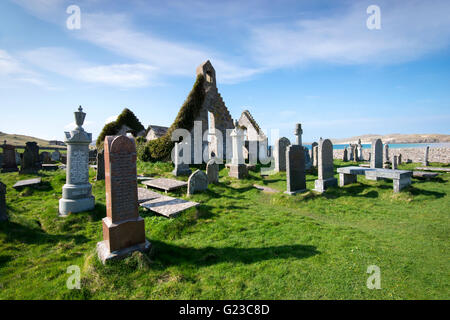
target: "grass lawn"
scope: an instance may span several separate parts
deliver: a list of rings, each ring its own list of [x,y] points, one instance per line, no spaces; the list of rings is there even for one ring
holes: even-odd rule
[[[154,245],[148,256],[137,253],[127,259],[104,266],[97,259],[95,246],[102,238],[101,219],[106,215],[104,181],[95,182],[90,174],[97,206],[93,212],[74,214],[66,218],[58,218],[58,202],[65,179],[65,172],[40,172],[44,182],[39,188],[12,189],[14,182],[34,176],[20,176],[16,173],[0,174],[0,180],[7,185],[7,204],[11,221],[0,223],[0,299],[450,299],[450,241],[450,174],[444,173],[433,181],[413,180],[412,186],[398,194],[393,194],[392,181],[369,181],[358,175],[358,183],[341,188],[332,188],[322,195],[311,192],[290,197],[284,194],[265,194],[251,186],[256,183],[284,191],[286,182],[284,172],[261,179],[259,172],[251,172],[250,179],[238,180],[228,178],[226,169],[221,169],[219,185],[210,185],[207,192],[193,196],[193,200],[202,203],[198,209],[190,209],[174,220],[158,216],[141,209],[141,216],[145,218],[147,239]],[[164,163],[138,163],[138,174],[169,176],[173,165]],[[67,268],[77,264],[81,270],[81,290],[70,290],[66,288]],[[372,264],[381,269],[381,290],[371,290],[366,287],[367,269]],[[307,175],[307,187],[312,190],[316,175]],[[398,169],[413,169],[415,164],[403,164]],[[343,166],[343,162],[335,161],[335,166]],[[171,195],[186,197],[182,192]]]

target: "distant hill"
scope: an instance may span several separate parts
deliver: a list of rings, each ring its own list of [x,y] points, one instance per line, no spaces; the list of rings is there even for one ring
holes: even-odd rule
[[[51,145],[50,146],[49,141],[42,139],[34,137],[24,135],[14,134],[9,134],[1,132],[0,133],[0,144],[4,144],[3,143],[6,139],[6,143],[11,145],[18,146],[25,146],[26,142],[30,142],[32,141],[37,142],[38,146],[42,148],[48,147],[53,148],[61,148],[65,149],[67,147],[61,146]]]
[[[360,139],[363,144],[366,143],[366,144],[370,143],[374,139],[380,138],[383,143],[441,143],[450,142],[450,135],[440,134],[391,134],[385,135],[369,134],[364,135],[341,139],[331,139],[334,144],[341,144],[356,143]]]

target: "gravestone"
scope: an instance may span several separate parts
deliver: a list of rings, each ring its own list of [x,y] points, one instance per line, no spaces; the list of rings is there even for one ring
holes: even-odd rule
[[[394,155],[393,157],[392,164],[392,168],[393,170],[397,170],[398,168],[398,156]]]
[[[92,149],[94,150],[89,150],[89,163],[94,163],[96,161],[97,157],[97,149]]]
[[[136,148],[134,140],[124,135],[118,136],[106,136],[104,143],[105,173],[106,207],[106,217],[102,219],[103,231],[103,241],[97,243],[97,250],[100,260],[104,263],[111,259],[118,259],[123,258],[135,251],[146,251],[150,249],[150,244],[145,236],[145,226],[144,219],[139,216],[138,207],[138,194],[136,160]]]
[[[348,153],[347,148],[344,148],[343,153],[343,162],[348,162]]]
[[[370,157],[370,167],[373,168],[382,168],[383,164],[383,145],[381,139],[376,139],[372,141]]]
[[[309,150],[305,147],[302,147],[304,151],[304,158],[305,166],[305,170],[309,170],[312,166],[312,162],[309,154]]]
[[[329,187],[333,186],[337,186],[337,180],[334,176],[333,153],[333,145],[329,139],[321,140],[319,141],[318,160],[318,178],[315,182],[315,188],[314,190],[322,193]]]
[[[16,165],[21,165],[22,163],[22,154],[16,151],[15,154],[16,161]]]
[[[82,110],[81,105],[75,114],[75,120],[77,127],[70,132],[65,132],[65,142],[67,146],[67,156],[66,183],[62,189],[62,198],[59,202],[59,210],[60,216],[66,216],[70,213],[74,213],[92,210],[95,205],[95,199],[92,195],[92,187],[89,181],[89,145],[92,141],[92,134],[85,131],[82,127],[86,114]]]
[[[386,144],[384,146],[383,158],[384,158],[383,162],[388,162],[390,160],[389,155],[389,146],[390,145]]]
[[[423,166],[429,166],[429,159],[428,161],[429,155],[429,146],[426,146],[424,153]]]
[[[61,156],[60,160],[62,164],[66,165],[67,163],[67,155],[65,154],[61,154]]]
[[[214,159],[212,159],[208,161],[206,168],[206,172],[208,179],[208,183],[214,183],[214,184],[219,182],[219,166]]]
[[[286,148],[286,168],[287,186],[287,190],[285,193],[291,195],[302,192],[306,190],[305,164],[306,160],[305,158],[307,154],[309,159],[309,152],[306,148],[301,145],[302,141],[302,137],[301,136],[303,132],[301,128],[301,124],[297,123],[294,133],[296,137],[296,145],[291,145]],[[311,167],[311,164],[308,166]]]
[[[206,190],[208,186],[208,176],[204,172],[200,170],[196,170],[195,172],[191,174],[188,180],[188,182],[187,195],[191,195],[197,192],[201,192]]]
[[[362,147],[361,139],[358,140],[357,149],[357,155],[358,161],[364,161],[363,152],[363,145]]]
[[[352,157],[353,161],[358,162],[359,160],[357,150],[357,146],[355,145],[350,146],[352,147]]]
[[[36,142],[27,142],[26,145],[25,150],[22,157],[22,161],[21,168],[19,172],[21,174],[35,174],[40,170],[42,169],[42,164],[39,153],[39,147]]]
[[[398,165],[402,164],[402,154],[399,154],[398,157]]]
[[[3,153],[0,153],[0,171],[3,167]]]
[[[187,155],[184,155],[184,151],[185,151],[183,147],[185,144],[185,142],[181,142],[179,143],[175,143],[174,150],[174,169],[172,172],[173,175],[178,176],[186,176],[190,175],[192,171],[190,170],[189,165],[185,162],[190,161],[191,156]]]
[[[97,165],[96,176],[96,181],[105,180],[105,169],[104,154],[104,150],[100,150],[102,151],[97,152],[97,157],[96,161]]]
[[[4,184],[0,181],[0,221],[4,221],[8,220],[8,217],[6,211],[6,185]]]
[[[4,144],[1,146],[3,149],[3,163],[2,172],[14,172],[18,171],[16,160],[15,151],[15,146]]]
[[[287,189],[286,194],[292,195],[306,191],[305,165],[305,153],[302,146],[296,145],[289,145],[286,150],[286,169]]]
[[[315,143],[316,145],[313,146],[312,153],[314,158],[313,159],[313,165],[316,169],[318,165],[318,145],[319,144]]]
[[[40,153],[40,162],[43,164],[50,164],[51,162],[51,156],[49,152],[44,152]]]
[[[313,167],[317,167],[317,158],[318,144],[317,142],[313,142],[311,146],[311,157],[312,165]]]
[[[289,139],[285,137],[282,137],[276,141],[274,148],[275,172],[287,171],[286,170],[286,150],[290,143]]]
[[[51,160],[55,162],[59,162],[60,160],[61,155],[59,151],[55,150],[57,151],[52,152],[51,156]]]
[[[239,126],[238,121],[235,121],[234,124],[235,127],[230,134],[232,142],[232,158],[231,163],[229,166],[229,176],[234,178],[241,179],[248,175],[248,171],[247,167],[244,162],[243,151],[243,147],[245,135],[243,131]]]

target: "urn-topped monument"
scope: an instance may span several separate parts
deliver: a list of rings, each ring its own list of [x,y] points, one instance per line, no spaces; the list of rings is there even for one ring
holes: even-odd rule
[[[86,114],[80,106],[75,115],[76,128],[70,132],[65,132],[65,139],[64,141],[67,145],[67,158],[66,183],[62,189],[62,198],[59,202],[59,212],[61,216],[65,216],[71,213],[86,211],[94,209],[95,203],[95,199],[92,195],[92,187],[89,181],[89,145],[92,141],[92,134],[85,131],[82,127]]]

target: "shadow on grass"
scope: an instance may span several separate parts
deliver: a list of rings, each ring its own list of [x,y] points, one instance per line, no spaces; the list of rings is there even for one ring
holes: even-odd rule
[[[434,178],[413,178],[412,184],[413,183],[421,183],[432,182],[440,183],[444,183],[448,182],[440,177],[436,177]]]
[[[355,197],[374,198],[378,198],[379,194],[377,191],[373,190],[363,194],[364,191],[371,186],[359,183],[351,185],[344,187],[336,187],[328,189],[323,195],[327,198],[335,198],[344,196],[349,197]],[[382,189],[387,188],[387,186],[376,186]]]
[[[163,264],[164,268],[171,265],[183,265],[188,264],[198,266],[208,266],[224,262],[251,264],[257,262],[267,260],[292,258],[301,259],[307,258],[321,253],[314,246],[304,245],[290,245],[276,246],[261,248],[241,248],[227,247],[219,248],[211,247],[197,248],[177,246],[155,240],[151,240],[153,248],[152,253],[155,259]]]
[[[0,267],[4,266],[5,265],[10,261],[12,260],[12,256],[8,255],[0,255]]]
[[[436,199],[438,199],[443,197],[447,194],[445,192],[441,192],[425,190],[416,188],[415,187],[411,185],[412,186],[409,186],[407,190],[414,196],[421,195],[433,197]]]
[[[46,233],[40,229],[36,228],[32,228],[13,222],[4,222],[0,227],[0,231],[6,235],[6,242],[12,242],[16,241],[28,244],[36,244],[57,243],[61,241],[70,241],[74,240],[76,244],[82,244],[87,242],[88,240],[85,236],[79,235],[55,235]]]

